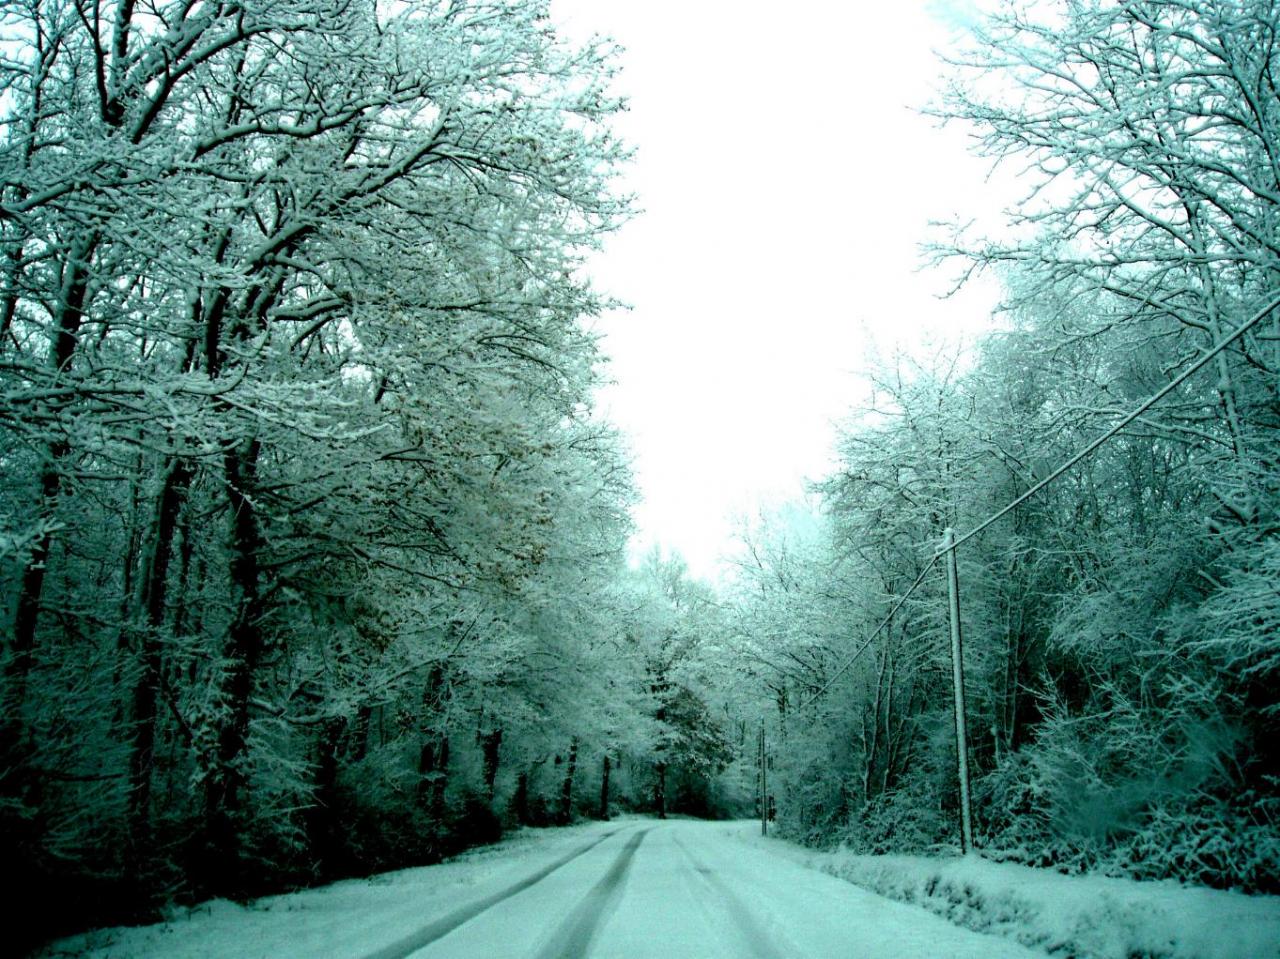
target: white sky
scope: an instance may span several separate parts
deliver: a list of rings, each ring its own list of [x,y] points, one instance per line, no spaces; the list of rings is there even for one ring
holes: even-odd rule
[[[865,394],[858,375],[869,368],[875,343],[887,354],[897,342],[909,349],[926,336],[949,337],[983,327],[995,295],[990,287],[939,301],[948,277],[918,270],[929,221],[992,214],[1011,194],[985,182],[986,164],[967,155],[962,131],[941,129],[911,109],[927,102],[943,68],[932,51],[948,46],[969,2],[848,3],[835,0],[794,0],[785,6],[743,0],[553,0],[553,15],[575,36],[604,32],[627,48],[619,88],[632,102],[618,129],[639,151],[628,181],[645,212],[613,239],[591,270],[600,287],[634,306],[602,323],[613,384],[600,395],[601,410],[630,436],[640,493],[638,551],[655,542],[683,553],[695,575],[714,576],[731,545],[736,518],[802,494],[804,481],[827,471],[835,421],[850,412]]]

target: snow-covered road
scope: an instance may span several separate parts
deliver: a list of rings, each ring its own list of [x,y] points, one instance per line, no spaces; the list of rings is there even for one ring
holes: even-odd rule
[[[990,959],[1038,955],[1015,944],[959,929],[920,909],[894,903],[798,864],[770,844],[753,841],[747,825],[686,821],[638,822],[615,826],[530,871],[518,881],[491,890],[442,915],[427,920],[417,932],[367,955],[366,959],[424,959],[612,957],[635,959],[829,957],[928,959],[945,956]]]
[[[141,927],[96,930],[54,943],[42,956],[66,959],[484,959],[586,956],[679,959],[802,957],[806,959],[1043,956],[1016,941],[1066,954],[1108,959],[1145,954],[1180,959],[1280,959],[1280,898],[1094,876],[1071,876],[988,860],[900,856],[866,857],[843,851],[818,853],[760,834],[758,824],[628,819],[553,829],[528,829],[439,865],[401,870],[239,904],[217,900],[172,912],[168,921]],[[917,906],[880,897],[818,868],[848,875],[977,928],[1001,933],[1004,938],[966,931]]]
[[[630,959],[908,959],[1044,957],[1011,941],[961,929],[918,907],[885,899],[806,865],[812,855],[788,843],[760,837],[758,824],[631,819],[548,830],[525,830],[500,843],[437,866],[410,869],[264,899],[245,905],[216,900],[174,914],[169,921],[144,927],[99,930],[56,943],[45,955],[83,959],[559,959],[574,957],[626,957]]]

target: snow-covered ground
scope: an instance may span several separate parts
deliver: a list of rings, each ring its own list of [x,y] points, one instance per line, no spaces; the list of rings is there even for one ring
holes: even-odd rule
[[[948,859],[906,856],[866,856],[845,852],[800,854],[799,860],[898,901],[918,904],[966,928],[1002,935],[1058,956],[1094,959],[1266,959],[1280,956],[1280,896],[1256,896],[1180,885],[1174,882],[1143,882],[1094,876],[1068,876],[1009,863],[990,862],[975,856]]]
[[[463,901],[474,899],[491,884],[514,883],[532,871],[530,863],[556,859],[598,838],[605,824],[593,824],[553,830],[524,830],[494,846],[479,849],[444,864],[387,873],[367,879],[348,880],[301,892],[263,898],[245,905],[217,899],[186,909],[175,909],[167,921],[149,926],[105,929],[60,940],[39,956],[114,959],[153,957],[199,957],[203,959],[243,959],[254,956],[288,959],[369,955],[409,937],[434,916]]]
[[[1067,877],[979,861],[817,854],[758,834],[758,824],[631,819],[556,830],[530,831],[448,863],[259,900],[246,906],[218,901],[175,913],[168,921],[148,927],[103,930],[61,941],[43,955],[108,959],[170,957],[197,959],[340,959],[395,959],[599,956],[722,959],[745,957],[843,957],[1012,959],[1046,955],[1185,957],[1253,959],[1280,955],[1280,901],[1160,885]],[[924,904],[948,918],[867,891],[845,879]]]

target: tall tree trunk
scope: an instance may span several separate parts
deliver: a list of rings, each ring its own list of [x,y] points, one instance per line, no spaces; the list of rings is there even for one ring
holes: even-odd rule
[[[489,802],[493,801],[495,793],[496,783],[500,760],[500,749],[503,736],[503,731],[500,727],[480,735],[483,761],[482,775],[485,788],[486,797]]]
[[[530,825],[529,786],[529,773],[523,770],[517,774],[516,788],[512,802],[513,811],[516,821],[519,825]]]
[[[257,501],[261,440],[255,433],[230,445],[223,454],[223,476],[232,517],[229,557],[229,573],[232,615],[218,697],[224,710],[217,729],[214,767],[206,781],[206,825],[213,880],[231,892],[239,885],[244,862],[241,823],[245,798],[250,696],[263,649],[263,621],[266,611],[261,582],[260,554],[263,544]],[[222,287],[207,302],[197,301],[193,306],[203,325],[203,363],[210,380],[223,380],[229,356],[225,340],[242,345],[265,328],[267,307],[279,295],[282,269],[261,276],[263,264],[255,264],[261,281],[243,291],[237,304],[231,305],[231,289]],[[218,237],[214,260],[223,261],[231,234],[228,229]],[[218,398],[213,405],[221,414],[234,415],[233,407]]]
[[[0,686],[0,796],[16,800],[19,805],[34,809],[40,806],[40,780],[30,761],[29,729],[25,717],[29,681],[34,660],[35,642],[63,479],[63,464],[72,451],[68,440],[60,439],[49,443],[40,475],[38,516],[39,528],[20,579],[9,653]],[[63,268],[57,309],[53,317],[54,334],[48,363],[56,377],[70,370],[86,306],[91,261],[99,239],[91,233],[72,242]]]
[[[335,875],[339,854],[337,809],[339,799],[337,785],[339,744],[346,729],[346,721],[340,717],[332,717],[324,721],[316,747],[316,761],[314,787],[314,801],[307,814],[307,827],[308,841],[318,874],[322,877]]]
[[[421,804],[436,824],[442,823],[444,819],[450,749],[450,739],[444,731],[438,731],[434,738],[424,742],[420,753],[418,797]]]
[[[665,742],[659,742],[656,751],[659,757],[655,763],[654,806],[659,819],[666,819],[666,787],[667,763],[664,758],[667,747]],[[660,729],[665,726],[667,717],[667,697],[670,687],[667,681],[665,667],[660,665],[653,670],[653,680],[649,689],[657,701],[655,716]]]
[[[572,817],[573,790],[578,754],[579,742],[576,736],[572,738],[568,754],[565,773],[561,788],[560,821],[564,824],[569,823]]]
[[[249,704],[254,676],[261,657],[263,603],[261,598],[259,559],[261,535],[253,497],[260,446],[256,438],[228,450],[224,457],[224,472],[232,514],[232,528],[229,569],[234,608],[225,654],[227,665],[219,682],[218,696],[224,711],[217,730],[215,760],[205,785],[206,824],[211,876],[216,888],[233,892],[240,884],[243,855],[240,826],[247,783],[245,772],[249,722]]]
[[[610,819],[609,806],[609,794],[610,784],[611,762],[610,756],[606,753],[604,756],[602,764],[602,776],[599,813],[599,819],[606,820]]]
[[[53,538],[52,526],[56,520],[58,501],[62,488],[62,464],[72,450],[67,440],[57,440],[48,447],[40,478],[40,505],[38,514],[41,527],[21,577],[14,620],[12,653],[7,670],[4,733],[0,740],[0,746],[13,747],[22,739],[24,726],[22,715],[34,648],[42,595]],[[96,235],[90,234],[73,241],[64,266],[58,308],[53,319],[54,334],[48,363],[56,377],[70,370],[85,310],[90,276],[90,262],[99,240]]]
[[[149,854],[151,832],[150,825],[151,785],[156,735],[158,688],[161,681],[163,644],[161,634],[165,619],[168,575],[172,561],[180,511],[192,473],[190,463],[175,459],[166,470],[156,510],[156,518],[142,585],[142,602],[147,622],[141,633],[140,670],[131,697],[130,722],[134,738],[129,764],[129,867],[136,876]]]
[[[449,739],[444,714],[448,692],[443,668],[438,664],[431,668],[423,691],[420,727],[422,737],[419,761],[418,801],[436,823],[443,821],[445,791],[447,784],[449,753]]]
[[[366,703],[357,707],[355,720],[351,728],[348,745],[348,758],[351,763],[359,762],[367,756],[368,743],[371,729],[372,707]]]

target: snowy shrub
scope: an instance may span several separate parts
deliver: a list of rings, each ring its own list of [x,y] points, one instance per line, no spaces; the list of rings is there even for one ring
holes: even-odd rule
[[[301,737],[297,729],[275,718],[261,718],[251,721],[249,776],[250,787],[255,815],[246,829],[248,853],[265,869],[293,876],[305,869],[308,845],[302,813],[313,802],[309,786],[309,763],[300,757],[305,755],[298,741]]]
[[[771,766],[769,790],[775,801],[779,834],[806,845],[821,846],[837,841],[847,823],[853,803],[851,784],[855,776],[854,765],[843,740],[844,724],[819,722],[807,729],[795,731],[787,749],[779,753],[775,766]],[[755,769],[750,769],[753,790],[758,790]],[[754,814],[758,816],[758,797],[753,797]],[[840,734],[833,735],[831,729],[839,729]]]
[[[844,849],[812,857],[816,867],[891,899],[918,905],[956,924],[980,932],[1014,939],[1037,952],[1077,959],[1257,959],[1275,955],[1280,941],[1280,912],[1274,899],[1165,883],[1152,883],[1097,876],[1066,876],[1010,863],[991,862],[984,857],[886,856],[856,855]]]
[[[923,852],[954,844],[958,839],[955,812],[944,812],[938,801],[939,792],[931,778],[918,774],[910,777],[897,788],[881,794],[868,803],[838,834],[839,841],[848,848],[861,853],[878,854],[893,852]]]
[[[1142,712],[1114,686],[1103,687],[1087,711],[1075,716],[1062,701],[1050,705],[1030,757],[1042,790],[1044,811],[1053,832],[1077,847],[1099,847],[1137,828],[1141,811],[1172,773],[1171,749],[1163,734],[1167,725]]]
[[[503,826],[501,820],[488,803],[479,796],[468,792],[450,811],[448,826],[448,833],[458,851],[474,846],[493,844],[503,837]]]
[[[1108,870],[1141,878],[1171,878],[1210,886],[1273,894],[1280,891],[1280,803],[1275,797],[1246,792],[1235,802],[1202,794],[1185,796],[1157,803],[1146,814],[1143,825],[1119,843],[1106,859]]]
[[[436,861],[442,858],[443,829],[414,798],[417,782],[406,747],[394,742],[368,753],[365,758],[340,772],[330,813],[337,832],[336,873],[366,873]]]
[[[1074,873],[1094,869],[1146,879],[1171,878],[1213,886],[1256,891],[1275,889],[1280,871],[1280,811],[1272,794],[1241,787],[1242,763],[1248,763],[1240,729],[1215,713],[1216,687],[1183,676],[1166,681],[1167,700],[1138,703],[1113,683],[1098,684],[1095,699],[1077,715],[1060,702],[1049,704],[1036,743],[1011,756],[975,783],[974,798],[981,845],[990,857]]]
[[[1002,859],[1010,859],[1030,865],[1049,865],[1056,861],[1053,851],[1053,835],[1048,823],[1046,785],[1037,774],[1036,767],[1024,750],[1007,755],[992,771],[972,782],[975,825],[980,844],[988,854],[994,852]]]
[[[1194,652],[1209,656],[1248,676],[1273,677],[1280,671],[1280,597],[1276,594],[1275,583],[1280,571],[1280,538],[1273,537],[1258,548],[1259,556],[1250,567],[1234,570],[1226,588],[1218,592],[1201,611],[1209,628],[1209,635],[1195,640],[1191,645]]]

